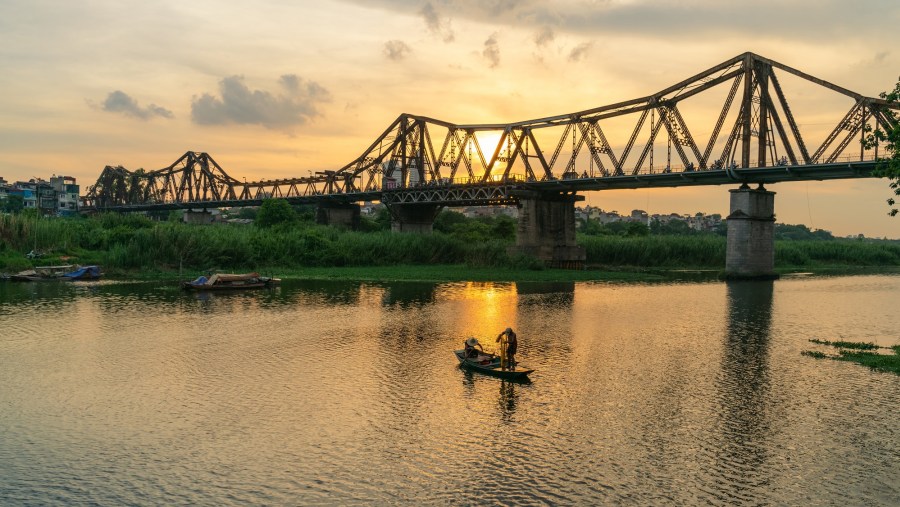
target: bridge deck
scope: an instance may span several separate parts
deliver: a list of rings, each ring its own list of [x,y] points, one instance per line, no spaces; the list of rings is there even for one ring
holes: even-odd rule
[[[428,184],[406,188],[375,191],[300,196],[284,198],[293,204],[347,203],[377,201],[389,204],[429,203],[447,206],[493,205],[513,204],[517,202],[514,190],[530,190],[540,192],[572,192],[710,185],[749,184],[770,184],[782,182],[864,178],[872,177],[877,161],[864,161],[800,166],[781,166],[693,171],[563,179],[547,181],[523,181],[519,179],[504,181],[443,185]],[[260,206],[264,199],[231,199],[106,207],[105,210],[122,212],[185,209]]]

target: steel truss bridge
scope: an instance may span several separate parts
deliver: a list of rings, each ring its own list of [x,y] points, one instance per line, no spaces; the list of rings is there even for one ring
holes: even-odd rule
[[[317,172],[308,177],[245,182],[231,176],[207,153],[187,152],[167,168],[148,171],[106,166],[86,196],[86,205],[99,210],[122,211],[227,207],[260,205],[266,198],[284,198],[293,203],[344,204],[367,201],[395,204],[429,203],[445,206],[513,204],[521,193],[570,193],[593,190],[796,181],[871,177],[879,147],[865,149],[861,141],[871,129],[891,130],[896,124],[900,104],[862,95],[752,53],[744,53],[652,95],[574,113],[513,123],[460,125],[418,115],[402,114],[360,155],[342,168]],[[781,80],[788,79],[824,94],[821,102],[833,103],[839,98],[850,107],[836,124],[816,129],[827,134],[813,144],[814,131],[796,119]],[[695,102],[715,113],[686,114]],[[802,94],[791,99],[809,107],[809,100]],[[613,134],[630,132],[630,136],[614,143]],[[704,132],[701,144],[695,134]]]

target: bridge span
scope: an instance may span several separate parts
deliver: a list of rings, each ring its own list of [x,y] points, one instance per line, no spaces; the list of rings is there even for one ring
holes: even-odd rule
[[[339,169],[319,171],[309,177],[245,182],[231,176],[206,152],[187,152],[170,166],[152,171],[106,166],[86,197],[87,204],[99,210],[124,212],[166,209],[190,209],[260,205],[266,198],[282,198],[294,203],[318,204],[322,221],[351,223],[359,214],[358,201],[381,201],[391,210],[394,231],[429,232],[436,213],[445,206],[514,205],[521,207],[516,249],[558,265],[579,265],[585,254],[575,243],[574,204],[587,191],[701,185],[734,185],[729,223],[728,271],[741,276],[765,276],[773,273],[774,194],[763,185],[784,182],[872,177],[877,164],[878,146],[867,148],[862,141],[872,129],[890,130],[897,122],[898,104],[857,93],[758,55],[746,52],[654,94],[578,112],[505,124],[456,124],[419,115],[401,114],[360,156]],[[798,121],[788,97],[808,107],[806,86],[825,94],[828,103],[845,102],[847,112],[830,127]]]

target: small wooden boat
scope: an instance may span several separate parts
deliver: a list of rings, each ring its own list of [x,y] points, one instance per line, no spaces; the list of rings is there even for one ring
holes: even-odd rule
[[[257,273],[235,274],[220,274],[216,273],[209,277],[202,276],[192,281],[182,283],[182,287],[186,290],[208,291],[213,290],[230,290],[255,289],[272,287],[280,284],[281,279],[261,276]]]
[[[465,350],[455,350],[454,353],[460,363],[460,367],[470,370],[508,380],[528,380],[528,375],[535,370],[522,368],[517,366],[515,370],[507,370],[501,369],[501,360],[500,356],[492,354],[479,352],[478,355],[472,358],[465,358]]]
[[[30,270],[26,270],[10,276],[9,280],[16,281],[60,281],[71,280],[65,277],[66,274],[78,268],[76,265],[56,265],[54,266],[39,266]]]

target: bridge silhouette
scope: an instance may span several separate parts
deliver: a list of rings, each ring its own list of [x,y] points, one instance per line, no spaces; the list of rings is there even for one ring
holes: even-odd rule
[[[862,141],[870,129],[891,130],[900,105],[878,98],[865,96],[753,53],[742,54],[651,95],[569,114],[504,124],[456,124],[419,115],[401,114],[357,158],[342,167],[299,178],[245,181],[232,177],[206,152],[188,152],[166,168],[148,171],[106,166],[84,200],[89,207],[118,212],[248,206],[259,205],[266,198],[282,198],[294,203],[313,203],[332,210],[363,201],[379,201],[389,206],[396,223],[421,223],[427,231],[436,209],[446,206],[519,204],[527,200],[573,202],[584,198],[576,193],[612,189],[739,184],[745,191],[749,185],[781,182],[872,177],[879,147],[865,148]],[[809,102],[804,95],[788,97],[781,80],[788,78],[826,93],[823,102],[845,101],[850,107],[837,123],[816,130],[828,132],[820,143],[810,144],[813,127],[798,122],[790,105],[792,101]],[[698,104],[719,114],[685,114],[692,104]],[[627,139],[611,142],[617,134],[629,132]],[[696,140],[698,131],[709,135],[702,144]],[[534,209],[530,213],[542,216],[552,212]],[[415,226],[399,230],[422,231],[423,227]]]

